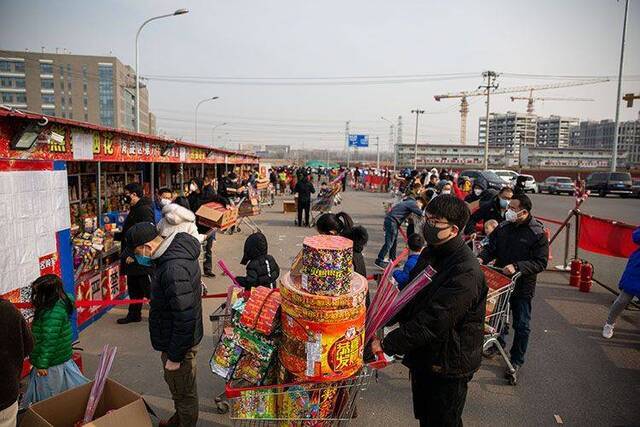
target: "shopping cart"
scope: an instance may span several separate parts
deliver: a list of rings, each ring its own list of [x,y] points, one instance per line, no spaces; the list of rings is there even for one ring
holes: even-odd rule
[[[261,232],[261,230],[257,224],[253,221],[252,216],[259,215],[259,210],[257,214],[254,209],[244,210],[243,208],[243,204],[247,204],[252,197],[258,197],[249,193],[237,198],[231,200],[234,205],[239,207],[238,214],[238,218],[235,225],[229,228],[228,231],[229,234],[233,234],[235,232],[241,232],[241,224],[245,225],[251,229],[251,233]]]
[[[226,394],[230,410],[230,418],[234,426],[260,426],[293,425],[321,427],[330,426],[340,426],[348,424],[353,418],[359,393],[367,389],[374,371],[371,367],[365,366],[357,375],[337,382],[301,383],[252,387],[234,387],[228,384],[226,388]]]
[[[270,182],[267,187],[257,190],[258,194],[259,206],[266,206],[270,207],[274,205],[275,201],[275,188]]]
[[[227,302],[223,302],[209,317],[211,322],[212,330],[213,348],[216,348],[222,336],[225,327],[231,326],[231,318],[232,314]],[[216,409],[219,414],[226,414],[229,410],[229,405],[226,399],[226,392],[224,391],[214,398]]]
[[[311,206],[311,226],[315,226],[316,221],[322,214],[327,213],[331,213],[333,207],[336,203],[336,199],[339,195],[341,188],[339,184],[333,186],[330,192],[314,201]]]
[[[495,267],[481,265],[489,290],[487,297],[484,333],[483,352],[494,346],[496,346],[508,368],[508,380],[510,385],[517,385],[517,379],[516,372],[504,348],[498,339],[503,330],[509,327],[510,298],[515,286],[516,281],[520,275],[519,271],[511,277],[506,276],[500,272],[502,270]]]

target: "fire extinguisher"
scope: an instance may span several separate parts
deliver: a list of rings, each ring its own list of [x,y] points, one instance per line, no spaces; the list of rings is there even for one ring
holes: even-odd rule
[[[579,281],[580,285],[579,290],[586,293],[590,292],[592,286],[593,270],[593,265],[590,263],[585,261],[582,265],[580,272],[580,277]]]
[[[570,286],[575,287],[579,287],[581,275],[581,270],[583,263],[583,261],[579,259],[572,259],[570,266],[570,277],[569,282]]]

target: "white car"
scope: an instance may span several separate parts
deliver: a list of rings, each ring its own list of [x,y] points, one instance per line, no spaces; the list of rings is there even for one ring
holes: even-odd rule
[[[526,178],[524,182],[524,189],[525,193],[528,192],[537,193],[539,192],[538,188],[538,184],[533,176],[529,175],[522,174],[519,176],[522,176]]]
[[[518,175],[519,174],[514,171],[508,170],[493,170],[493,172],[506,182],[508,184],[511,186],[515,185]]]

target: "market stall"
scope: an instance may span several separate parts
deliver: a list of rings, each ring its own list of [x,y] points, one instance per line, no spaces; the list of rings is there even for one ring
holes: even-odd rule
[[[225,169],[257,167],[258,159],[251,155],[193,145],[184,142],[63,119],[0,109],[0,203],[4,214],[0,232],[0,246],[7,255],[0,262],[0,295],[14,302],[26,302],[29,298],[29,284],[40,275],[49,272],[59,273],[65,284],[65,289],[79,300],[103,301],[104,305],[79,308],[77,325],[81,330],[108,310],[110,300],[122,297],[126,292],[126,280],[120,276],[119,259],[120,248],[113,236],[121,227],[129,208],[122,199],[125,185],[134,182],[142,185],[147,195],[153,195],[159,187],[169,187],[180,193],[191,178],[208,176],[212,178]]]

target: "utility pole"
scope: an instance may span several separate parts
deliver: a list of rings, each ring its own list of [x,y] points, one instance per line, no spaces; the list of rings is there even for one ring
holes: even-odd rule
[[[411,113],[415,113],[416,115],[415,135],[414,146],[414,169],[418,170],[417,169],[418,151],[418,131],[419,115],[425,113],[425,110],[415,109],[416,110],[411,110]]]
[[[394,148],[394,171],[397,171],[397,152],[398,148],[402,143],[402,116],[398,115],[398,122],[396,130],[396,144]]]
[[[377,168],[379,171],[380,167],[380,145],[379,138],[380,137],[376,136],[377,154]]]
[[[618,78],[616,104],[615,121],[613,145],[613,149],[611,165],[611,172],[615,172],[617,168],[618,145],[619,129],[619,115],[621,96],[621,88],[624,57],[625,40],[629,0],[625,0],[625,6],[623,28],[621,46],[619,69]]]
[[[483,166],[484,170],[488,170],[489,148],[489,126],[490,104],[490,95],[491,89],[497,89],[499,85],[495,83],[495,79],[497,78],[498,74],[493,71],[485,71],[482,75],[485,80],[486,78],[486,84],[479,86],[479,89],[483,87],[486,91],[486,104],[485,127],[484,156],[484,161]],[[506,149],[506,143],[505,145],[505,151]]]
[[[350,122],[348,121],[346,121],[345,133],[345,137],[347,150],[347,170],[350,166],[350,156],[349,137],[349,126]]]

